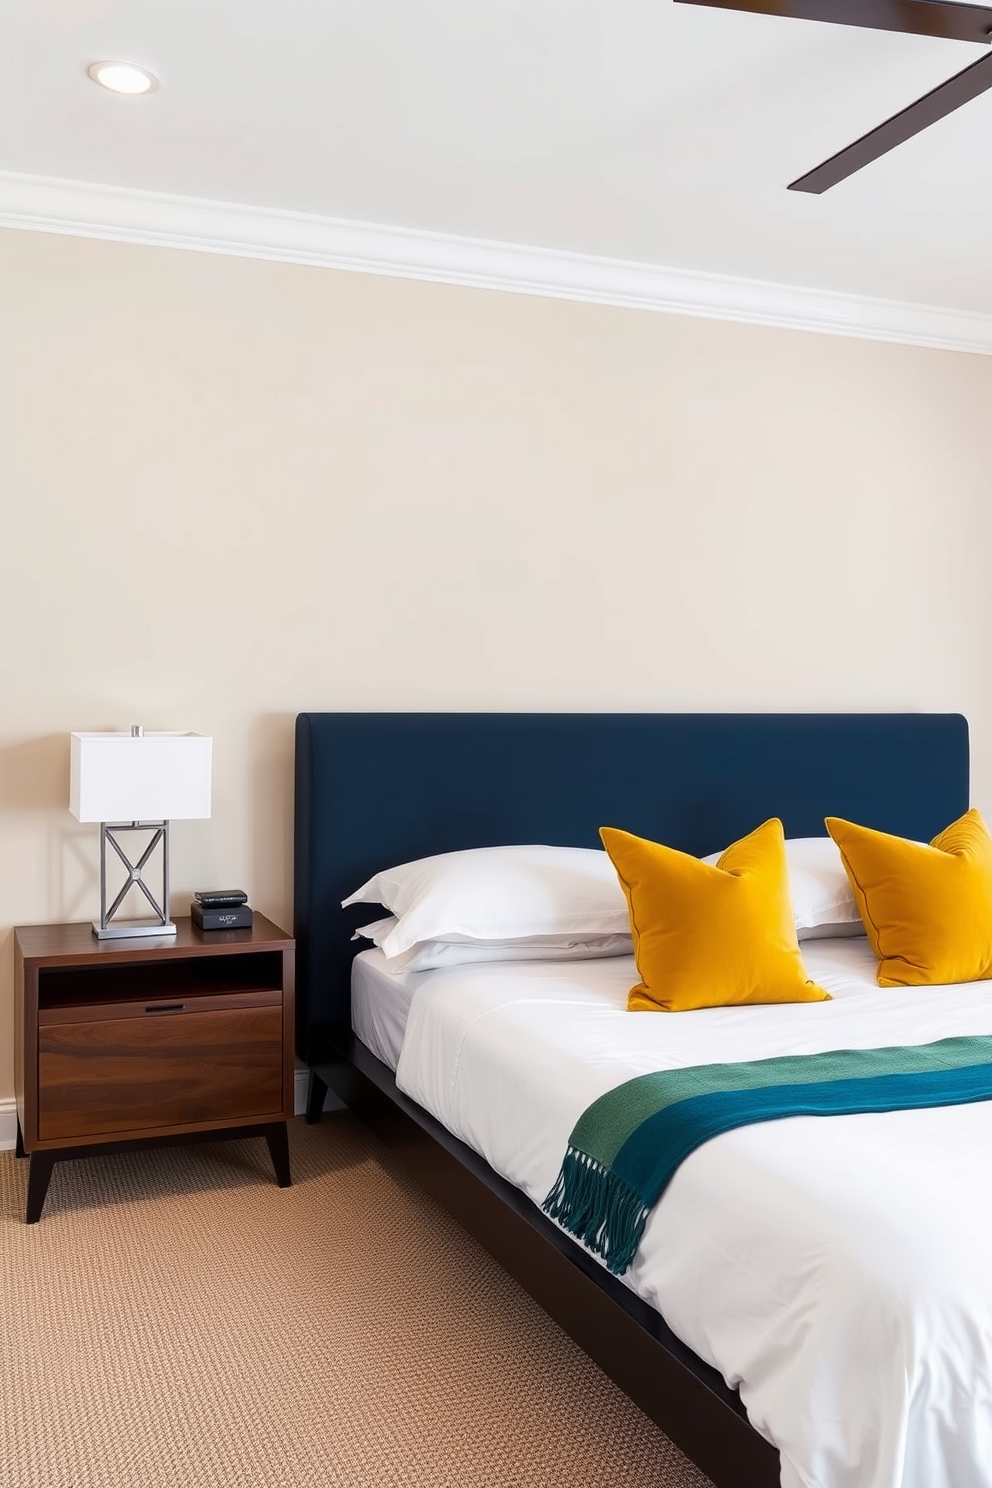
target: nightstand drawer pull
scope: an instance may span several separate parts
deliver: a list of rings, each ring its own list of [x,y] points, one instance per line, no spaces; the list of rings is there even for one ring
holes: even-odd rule
[[[144,1011],[149,1014],[170,1013],[183,1011],[185,1008],[185,1003],[173,1003],[171,1004],[161,1004],[146,1006]]]

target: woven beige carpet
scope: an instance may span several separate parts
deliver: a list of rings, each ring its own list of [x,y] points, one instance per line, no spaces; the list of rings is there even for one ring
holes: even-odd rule
[[[276,1188],[263,1141],[125,1154],[57,1166],[40,1225],[23,1225],[27,1164],[1,1152],[0,1315],[3,1400],[0,1479],[5,1488],[374,1488],[707,1488],[707,1479],[599,1372],[483,1251],[411,1184],[349,1115],[335,1112],[314,1128],[292,1123],[293,1188]]]

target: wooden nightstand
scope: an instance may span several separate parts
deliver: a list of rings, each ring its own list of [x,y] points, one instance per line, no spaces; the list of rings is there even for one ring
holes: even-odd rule
[[[132,1146],[252,1136],[266,1137],[280,1187],[290,1183],[286,1121],[294,1114],[293,1026],[295,942],[257,912],[251,929],[201,933],[188,919],[177,919],[177,934],[171,941],[98,941],[88,924],[32,926],[15,929],[15,1080],[18,1156],[30,1155],[26,1221],[39,1220],[54,1163]]]

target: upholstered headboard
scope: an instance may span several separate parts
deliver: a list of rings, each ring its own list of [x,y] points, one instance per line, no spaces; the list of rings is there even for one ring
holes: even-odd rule
[[[339,902],[380,868],[432,854],[474,846],[532,842],[599,847],[598,826],[612,824],[696,854],[718,851],[771,815],[781,816],[788,836],[822,835],[824,814],[840,815],[901,835],[927,840],[968,807],[969,798],[968,723],[959,715],[891,714],[304,714],[296,720],[295,932],[298,940],[297,1050],[302,1058],[315,1062],[329,1031],[350,1019],[350,963],[362,944],[350,941],[353,928],[376,916],[367,906],[343,912]]]

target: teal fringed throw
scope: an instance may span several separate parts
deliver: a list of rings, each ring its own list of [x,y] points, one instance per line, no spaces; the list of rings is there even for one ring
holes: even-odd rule
[[[953,1038],[919,1046],[837,1051],[655,1072],[629,1080],[591,1103],[574,1127],[558,1178],[542,1208],[604,1261],[611,1272],[621,1275],[631,1265],[649,1215],[682,1161],[706,1140],[737,1127],[800,1115],[827,1116],[962,1104],[992,1099],[992,1035]]]

